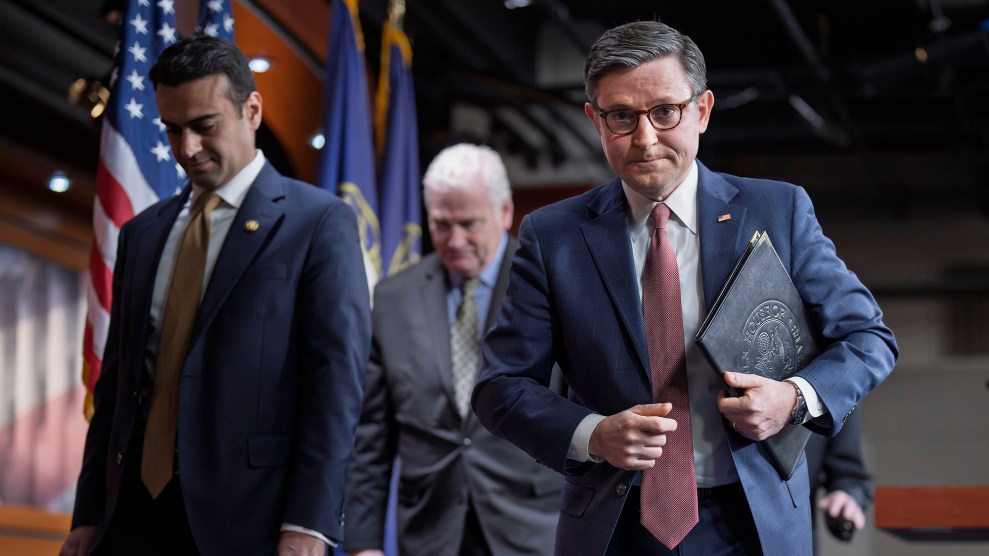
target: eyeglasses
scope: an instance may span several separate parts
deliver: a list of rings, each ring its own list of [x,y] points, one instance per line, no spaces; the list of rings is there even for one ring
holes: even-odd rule
[[[641,115],[646,114],[652,126],[658,131],[668,130],[677,127],[681,121],[683,112],[686,106],[697,99],[698,95],[694,94],[687,101],[677,104],[660,104],[644,110],[636,110],[624,108],[608,111],[599,111],[598,115],[603,118],[606,125],[611,132],[617,135],[627,135],[633,133],[637,128]]]

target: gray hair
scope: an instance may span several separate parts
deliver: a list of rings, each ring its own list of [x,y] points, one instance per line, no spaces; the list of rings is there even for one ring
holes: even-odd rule
[[[474,184],[479,184],[485,187],[491,207],[495,210],[500,209],[511,196],[511,190],[506,168],[497,152],[486,146],[461,143],[443,149],[430,163],[423,178],[423,195],[425,206],[429,207],[430,191],[443,191],[454,188],[460,188]]]
[[[707,89],[706,66],[703,55],[697,45],[687,36],[667,25],[656,21],[640,21],[625,24],[608,30],[592,45],[585,64],[584,73],[585,92],[590,103],[596,105],[597,86],[602,76],[616,69],[623,68],[635,68],[645,63],[667,56],[676,55],[680,61],[686,73],[693,95],[697,95]]]

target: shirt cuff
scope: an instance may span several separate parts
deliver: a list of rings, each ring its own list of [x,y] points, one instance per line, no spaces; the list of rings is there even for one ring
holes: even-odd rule
[[[588,461],[599,462],[603,460],[594,457],[589,454],[589,440],[592,433],[595,428],[605,417],[598,414],[590,414],[584,418],[578,426],[573,435],[567,457],[571,460],[579,462],[584,462]]]
[[[807,413],[803,422],[819,417],[825,413],[823,405],[815,390],[808,381],[800,377],[794,376],[784,380],[790,382],[798,388],[807,406]]]
[[[296,532],[317,538],[326,543],[333,548],[337,548],[338,543],[331,540],[317,531],[309,528],[285,523],[283,523],[280,530],[283,532]]]

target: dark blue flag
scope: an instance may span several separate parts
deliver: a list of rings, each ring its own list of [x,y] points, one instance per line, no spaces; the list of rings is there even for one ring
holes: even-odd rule
[[[326,75],[323,130],[326,141],[321,156],[317,178],[317,186],[336,192],[355,210],[370,288],[381,275],[382,261],[380,228],[378,220],[378,198],[376,185],[370,104],[363,53],[364,47],[358,19],[357,0],[332,0]]]
[[[393,11],[383,30],[382,56],[375,119],[379,173],[379,210],[382,240],[382,253],[385,275],[392,275],[417,261],[421,252],[420,187],[418,140],[415,100],[411,68],[412,50],[407,37],[400,27],[400,20],[402,11]]]

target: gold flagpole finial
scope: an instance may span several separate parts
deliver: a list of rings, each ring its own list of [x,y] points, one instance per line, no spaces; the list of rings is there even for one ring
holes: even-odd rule
[[[389,16],[388,14],[389,23],[395,28],[401,30],[403,26],[404,16],[406,12],[406,5],[405,0],[389,0]]]

